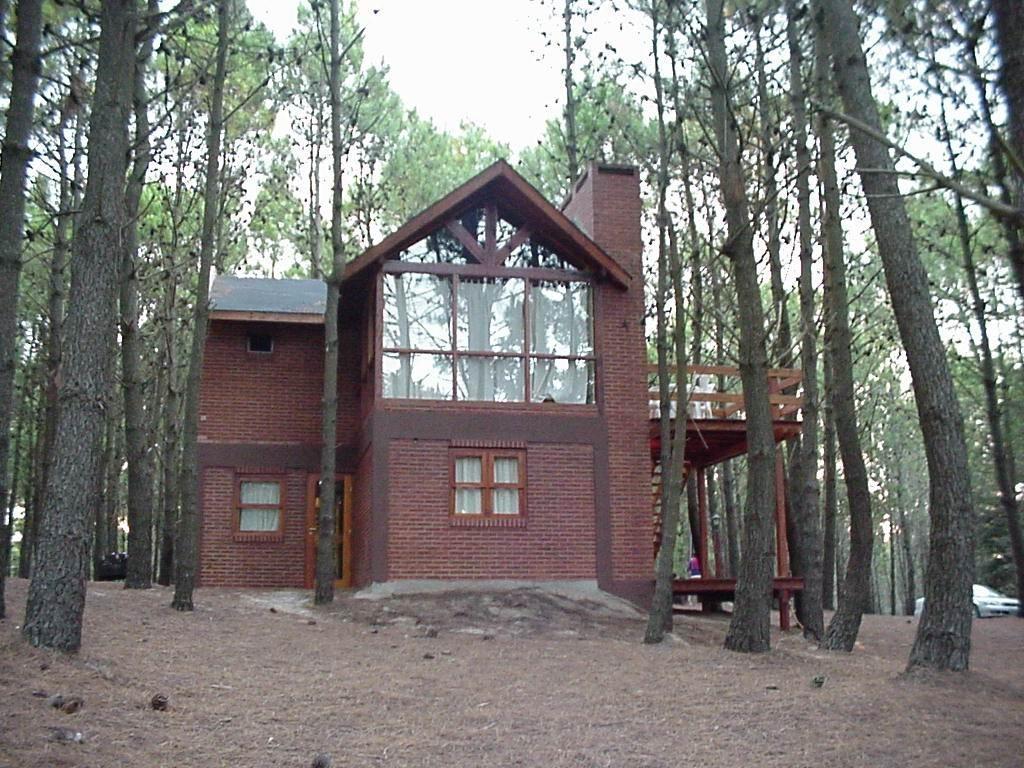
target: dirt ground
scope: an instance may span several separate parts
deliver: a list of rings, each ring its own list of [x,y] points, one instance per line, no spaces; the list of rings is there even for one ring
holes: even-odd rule
[[[26,582],[8,581],[9,618],[0,624],[0,767],[117,766],[309,766],[318,754],[328,755],[334,766],[653,766],[919,767],[1024,766],[1024,621],[1008,618],[975,621],[971,673],[901,676],[916,626],[906,618],[866,616],[857,650],[852,655],[820,653],[794,633],[775,639],[772,653],[746,657],[721,650],[727,619],[689,615],[677,621],[676,638],[655,648],[641,645],[642,619],[592,603],[579,603],[527,590],[498,595],[403,596],[372,602],[344,597],[327,610],[311,610],[299,592],[198,590],[196,612],[182,615],[169,609],[169,589],[127,593],[117,584],[90,584],[82,652],[70,657],[29,648],[19,637]],[[82,697],[82,709],[69,715],[50,705],[54,696]],[[149,706],[156,693],[168,697],[165,712]]]

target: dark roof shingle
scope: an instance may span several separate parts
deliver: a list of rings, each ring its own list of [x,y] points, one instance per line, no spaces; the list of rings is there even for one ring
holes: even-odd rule
[[[324,314],[326,303],[326,284],[320,280],[304,279],[286,279],[248,278],[217,275],[209,292],[213,311],[274,313],[285,314]]]

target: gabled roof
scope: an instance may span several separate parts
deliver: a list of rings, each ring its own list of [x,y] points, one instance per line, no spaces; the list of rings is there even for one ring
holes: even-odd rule
[[[347,282],[420,240],[471,208],[491,202],[508,207],[529,223],[531,233],[545,241],[571,259],[604,276],[622,288],[628,287],[632,277],[615,259],[610,256],[503,160],[499,160],[410,220],[406,224],[347,264],[343,280]]]
[[[302,323],[322,323],[326,304],[326,284],[320,280],[247,278],[217,275],[210,289],[211,319],[254,320]]]

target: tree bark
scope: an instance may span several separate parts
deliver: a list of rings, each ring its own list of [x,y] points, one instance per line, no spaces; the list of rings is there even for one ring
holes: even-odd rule
[[[837,565],[836,538],[836,522],[838,510],[837,487],[837,456],[834,415],[832,404],[832,395],[833,387],[831,369],[831,352],[832,342],[826,329],[823,365],[824,402],[823,413],[823,481],[824,487],[823,514],[822,603],[824,609],[834,610],[835,602]]]
[[[667,133],[659,61],[659,37],[663,32],[657,6],[651,6],[652,38],[658,133],[658,161],[657,182],[658,268],[656,301],[660,420],[661,513],[662,517],[661,535],[655,565],[655,588],[644,638],[646,644],[660,643],[673,626],[672,590],[673,570],[683,478],[686,410],[685,345],[681,287],[681,271],[677,249],[668,247],[667,236],[671,226],[666,205],[671,157],[671,147]],[[667,300],[673,281],[672,268],[679,270],[675,281],[676,318],[674,339],[676,391],[675,404],[676,428],[673,434],[672,407],[669,380],[669,355],[672,350],[668,330]]]
[[[19,547],[19,578],[29,578],[31,571],[31,565],[38,527],[40,499],[42,495],[39,485],[39,479],[42,464],[41,453],[43,446],[43,424],[44,420],[42,398],[33,404],[32,429],[27,448],[30,463],[30,467],[27,480],[25,513],[22,530],[22,540]],[[26,372],[26,382],[32,382],[32,376]]]
[[[330,82],[332,169],[332,210],[331,233],[332,267],[327,282],[327,298],[325,312],[325,361],[323,389],[320,494],[314,604],[325,604],[334,600],[334,583],[337,573],[337,547],[335,543],[336,517],[336,488],[335,484],[337,431],[338,319],[341,280],[344,260],[343,223],[342,219],[344,150],[342,136],[340,0],[330,0]]]
[[[153,48],[153,36],[146,33],[138,56],[133,63],[133,100],[135,124],[134,160],[127,186],[125,239],[119,288],[122,382],[125,413],[124,423],[128,470],[127,514],[128,518],[128,561],[124,587],[130,589],[147,589],[152,586],[153,494],[153,471],[145,406],[145,375],[142,369],[142,348],[139,325],[139,273],[138,221],[141,199],[151,155],[150,146],[146,75]],[[159,12],[156,0],[149,0],[148,11],[151,16]]]
[[[944,347],[933,315],[927,275],[919,256],[888,148],[860,130],[851,130],[850,136],[859,167],[889,172],[860,174],[901,340],[907,355],[929,469],[929,509],[931,525],[928,566],[925,583],[926,604],[907,666],[965,671],[969,665],[974,547],[973,510],[962,418]],[[882,132],[851,0],[820,0],[822,26],[826,32],[832,56],[835,81],[846,112],[877,132]]]
[[[17,7],[16,42],[12,56],[11,87],[6,116],[5,132],[0,150],[0,509],[6,508],[9,490],[7,475],[10,447],[10,430],[13,414],[14,375],[16,362],[17,317],[25,212],[27,170],[32,154],[29,143],[32,127],[35,97],[40,70],[39,53],[42,24],[42,0],[19,0]],[[3,600],[4,581],[0,576],[0,605]]]
[[[156,581],[163,586],[169,586],[172,580],[174,560],[174,534],[178,519],[178,502],[180,491],[176,480],[180,466],[178,459],[178,398],[175,304],[177,280],[172,274],[167,280],[164,315],[164,341],[166,373],[162,420],[163,427],[162,444],[162,482],[163,488],[161,533]],[[173,262],[169,271],[173,273]]]
[[[2,520],[0,527],[0,620],[6,617],[6,609],[4,583],[9,571],[15,506],[21,473],[23,451],[21,447],[24,428],[29,416],[28,399],[23,390],[17,421],[13,435],[13,464],[9,497],[0,501],[0,513]]]
[[[817,472],[818,452],[817,319],[815,313],[810,195],[811,159],[807,144],[806,100],[801,69],[803,60],[797,26],[798,9],[796,0],[786,0],[787,40],[789,49],[790,101],[792,113],[794,154],[797,165],[798,238],[801,270],[799,281],[800,315],[800,359],[803,372],[803,397],[801,435],[792,455],[791,478],[791,509],[788,519],[792,521],[793,535],[790,544],[791,565],[794,575],[804,577],[804,590],[796,594],[795,604],[796,614],[806,638],[820,641],[824,633],[822,598],[822,547]]]
[[[87,570],[89,513],[97,504],[103,429],[107,399],[111,390],[116,324],[117,282],[125,221],[124,194],[127,149],[128,85],[126,74],[132,72],[135,5],[132,0],[103,0],[96,83],[89,136],[89,174],[81,213],[72,248],[72,277],[66,324],[65,362],[53,452],[53,469],[47,483],[42,513],[46,522],[37,544],[23,631],[30,644],[74,652],[80,647]]]
[[[898,524],[904,563],[904,615],[913,616],[915,609],[916,596],[915,571],[912,548],[911,533],[908,523],[903,495],[903,484],[902,463],[898,457],[894,457],[896,476],[896,504],[899,517]]]
[[[732,460],[726,460],[722,466],[722,505],[724,514],[728,568],[726,575],[730,578],[735,578],[740,558],[740,541],[737,506],[735,502],[736,495],[733,464]],[[721,277],[717,270],[713,278],[712,284],[715,325],[716,364],[725,365],[725,348],[723,310],[721,295]],[[720,375],[718,383],[719,391],[724,391],[724,377]]]
[[[573,67],[575,58],[574,40],[572,34],[573,6],[573,0],[565,0],[563,12],[565,65],[564,72],[564,82],[566,101],[564,112],[565,126],[565,146],[568,165],[567,172],[568,189],[571,191],[579,175],[578,142],[576,124],[576,103],[574,89]]]
[[[999,83],[1006,99],[1009,131],[1009,145],[1015,157],[1014,170],[1016,192],[1015,201],[1019,204],[1024,193],[1024,120],[1024,5],[1018,0],[992,0],[992,9],[995,25],[995,33],[1001,61]],[[1021,289],[1024,294],[1024,284]]]
[[[185,390],[185,408],[180,489],[181,501],[175,547],[175,589],[171,607],[179,611],[193,611],[193,594],[197,578],[199,525],[198,463],[199,403],[201,378],[209,314],[209,291],[210,277],[217,247],[217,219],[219,214],[221,145],[224,126],[223,111],[232,0],[217,0],[218,35],[207,131],[207,152],[203,201],[204,205],[200,243],[199,275],[193,317],[193,332],[188,373]]]
[[[831,650],[852,651],[858,634],[863,612],[870,603],[873,539],[871,503],[867,472],[862,451],[855,407],[852,352],[852,335],[849,323],[849,307],[838,181],[835,168],[835,150],[831,124],[823,114],[819,113],[818,126],[820,174],[825,208],[823,226],[826,325],[830,342],[829,359],[832,386],[830,397],[850,512],[850,549],[844,577],[840,586],[838,605],[826,631],[822,646]],[[827,48],[820,36],[816,43],[818,69],[822,79],[818,82],[822,97],[827,99]]]
[[[792,363],[792,337],[787,306],[787,297],[782,278],[777,172],[774,135],[778,133],[778,127],[772,116],[761,36],[762,20],[759,16],[754,19],[755,65],[762,160],[762,181],[764,185],[763,214],[767,231],[767,249],[774,316],[773,323],[776,333],[772,360],[780,367],[790,367]]]
[[[739,325],[739,364],[743,390],[748,451],[748,478],[743,531],[743,552],[738,571],[733,615],[725,641],[726,649],[742,652],[764,652],[770,649],[770,615],[774,558],[773,536],[774,512],[775,445],[768,395],[764,313],[761,301],[753,243],[753,232],[739,149],[729,98],[723,0],[706,0],[708,65],[723,204],[726,212],[727,238],[721,250],[732,261]]]

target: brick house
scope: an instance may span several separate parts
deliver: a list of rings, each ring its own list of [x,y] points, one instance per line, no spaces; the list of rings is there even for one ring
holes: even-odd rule
[[[341,293],[338,432],[339,582],[343,587],[410,579],[585,580],[626,598],[643,600],[650,592],[653,573],[650,448],[638,173],[632,168],[593,164],[559,211],[505,163],[499,161],[439,201],[347,265]],[[218,278],[213,285],[211,320],[203,370],[199,453],[202,513],[199,575],[202,586],[312,586],[319,455],[325,289],[319,281]]]

